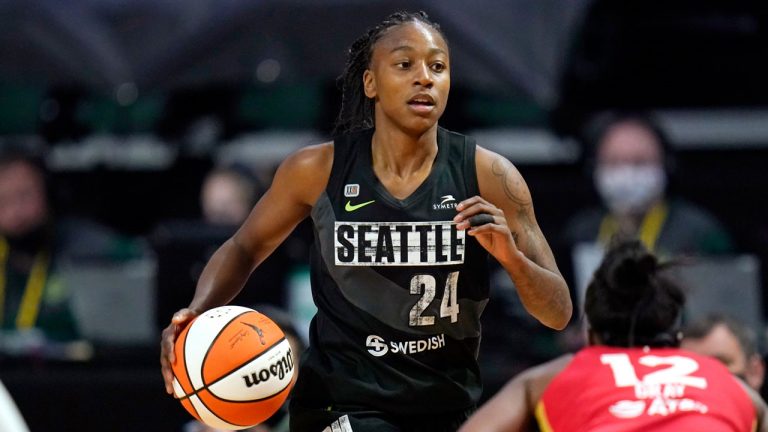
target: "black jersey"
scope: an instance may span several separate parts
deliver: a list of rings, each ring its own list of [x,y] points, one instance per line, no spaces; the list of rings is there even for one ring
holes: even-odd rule
[[[465,410],[477,402],[482,391],[477,358],[480,339],[480,315],[488,300],[488,255],[480,245],[452,222],[457,204],[467,198],[479,194],[475,164],[475,144],[470,138],[439,128],[437,134],[438,151],[430,174],[410,196],[403,200],[394,199],[377,179],[372,168],[371,141],[373,129],[335,139],[333,166],[327,187],[316,203],[311,214],[315,228],[315,244],[312,256],[312,292],[318,311],[312,322],[310,333],[310,346],[303,359],[292,403],[305,407],[349,406],[402,414]]]

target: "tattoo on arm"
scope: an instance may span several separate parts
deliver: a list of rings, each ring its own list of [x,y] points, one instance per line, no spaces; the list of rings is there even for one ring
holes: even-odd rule
[[[492,164],[491,168],[493,175],[500,178],[505,195],[514,203],[521,207],[531,206],[531,200],[525,197],[521,197],[517,190],[522,186],[522,179],[514,175],[514,169],[512,165],[506,162],[504,158],[498,157]]]

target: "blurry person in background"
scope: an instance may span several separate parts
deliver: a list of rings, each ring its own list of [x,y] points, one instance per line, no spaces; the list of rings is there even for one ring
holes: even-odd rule
[[[572,283],[576,298],[583,299],[585,287],[592,273],[601,260],[605,246],[616,235],[636,237],[651,251],[663,258],[717,255],[732,252],[731,237],[714,216],[701,207],[669,194],[668,185],[675,169],[674,155],[664,133],[648,114],[639,113],[609,112],[595,117],[585,129],[585,163],[601,201],[601,205],[583,210],[575,214],[566,224],[558,246],[559,252],[567,255],[570,259],[564,259],[564,273]],[[574,331],[570,330],[564,334],[572,337]]]
[[[760,391],[763,384],[765,373],[765,363],[759,352],[756,333],[736,319],[725,315],[717,314],[711,314],[686,325],[683,331],[684,337],[680,347],[702,354],[717,358],[735,375],[742,379],[755,390]]]
[[[81,259],[108,258],[118,258],[139,253],[137,247],[106,228],[92,222],[80,219],[59,217],[54,213],[49,194],[46,168],[40,159],[15,147],[7,145],[0,152],[0,322],[3,332],[13,332],[37,329],[47,340],[62,341],[78,339],[80,335],[76,319],[71,307],[69,290],[61,278],[58,271],[63,264]]]
[[[246,219],[258,197],[259,192],[254,176],[249,172],[248,168],[236,165],[212,169],[205,178],[201,189],[200,200],[203,217],[206,222],[215,225],[223,225],[238,226]]]
[[[570,245],[585,242],[596,242],[604,246],[614,234],[638,237],[649,249],[662,256],[719,254],[731,251],[731,239],[719,222],[705,210],[688,202],[667,195],[667,188],[674,166],[673,155],[668,142],[663,132],[648,115],[636,113],[609,113],[594,119],[587,133],[588,157],[587,164],[591,168],[594,184],[603,204],[600,208],[587,209],[574,216],[567,225],[565,236]]]

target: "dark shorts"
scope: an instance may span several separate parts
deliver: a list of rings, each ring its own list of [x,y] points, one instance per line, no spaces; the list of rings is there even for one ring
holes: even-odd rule
[[[382,412],[355,408],[344,408],[335,406],[324,409],[305,409],[292,406],[290,412],[290,432],[455,432],[472,413],[474,408],[461,412],[441,412],[425,413],[421,415],[395,415]]]

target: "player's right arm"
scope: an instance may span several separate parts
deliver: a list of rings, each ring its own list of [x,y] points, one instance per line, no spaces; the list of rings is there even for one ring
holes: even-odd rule
[[[326,143],[301,149],[284,160],[276,172],[271,186],[254,207],[246,220],[234,235],[219,247],[207,263],[198,281],[194,296],[189,306],[175,313],[168,327],[163,331],[161,341],[161,366],[167,393],[172,394],[172,373],[170,365],[175,361],[173,345],[178,335],[190,320],[208,309],[226,304],[238,294],[253,270],[276,249],[302,220],[306,218],[327,184],[333,160],[333,143]]]
[[[572,355],[566,354],[551,361],[524,371],[517,375],[486,403],[477,410],[462,426],[458,432],[520,432],[526,430],[528,425],[532,418],[537,404],[546,388],[555,376],[567,366],[572,359]]]

